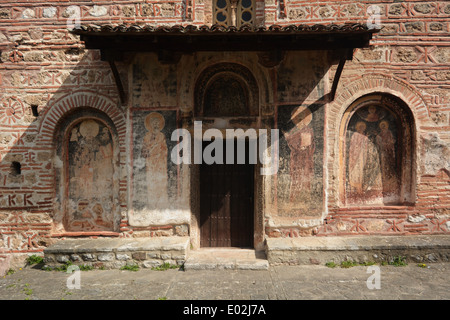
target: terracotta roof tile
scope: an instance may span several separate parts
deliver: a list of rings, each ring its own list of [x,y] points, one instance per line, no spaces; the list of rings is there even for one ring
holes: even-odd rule
[[[369,29],[366,25],[354,23],[355,24],[340,24],[342,25],[330,24],[326,25],[322,24],[308,25],[303,24],[282,26],[278,25],[273,25],[266,27],[262,27],[244,26],[240,28],[232,26],[226,27],[218,25],[209,26],[205,25],[198,26],[194,25],[188,25],[184,26],[180,25],[166,26],[167,25],[157,26],[146,24],[139,25],[135,24],[131,25],[121,24],[87,25],[82,25],[72,30],[73,34],[102,33],[106,34],[115,33],[141,33],[164,34],[172,33],[175,34],[194,34],[217,33],[224,33],[229,34],[236,33],[240,34],[247,33],[281,33],[285,34],[290,33],[348,33],[369,32],[374,33],[379,31],[379,29]]]

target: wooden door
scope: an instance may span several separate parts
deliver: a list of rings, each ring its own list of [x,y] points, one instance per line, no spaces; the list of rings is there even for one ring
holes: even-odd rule
[[[253,247],[253,238],[254,204],[253,200],[254,188],[254,165],[248,163],[248,158],[245,164],[225,164],[202,164],[200,168],[200,230],[201,228],[200,241],[201,247]]]

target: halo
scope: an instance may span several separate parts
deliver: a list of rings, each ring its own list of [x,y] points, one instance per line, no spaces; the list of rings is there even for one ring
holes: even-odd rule
[[[164,127],[165,123],[165,119],[164,118],[161,114],[156,112],[153,112],[146,116],[145,121],[145,126],[148,131],[153,131],[153,128],[150,123],[151,123],[152,120],[156,118],[159,121],[158,126],[158,130],[161,131]]]
[[[300,129],[310,124],[312,120],[312,114],[309,108],[304,106],[299,106],[298,108],[293,111],[290,118],[293,123]]]
[[[96,121],[92,120],[85,120],[80,124],[79,131],[82,136],[88,138],[92,138],[96,137],[99,132],[99,125]]]
[[[358,127],[363,126],[364,126],[364,129],[368,128],[366,127],[368,126],[364,123],[366,122],[360,121],[356,123],[355,127],[356,131],[358,131]]]
[[[379,123],[379,128],[381,129],[383,124],[386,124],[387,128],[389,128],[389,122],[386,120],[384,120]]]

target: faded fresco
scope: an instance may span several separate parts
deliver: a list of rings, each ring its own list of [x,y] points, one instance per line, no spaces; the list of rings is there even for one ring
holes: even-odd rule
[[[113,155],[113,144],[110,131],[105,125],[98,121],[92,120],[85,120],[72,127],[70,134],[68,144],[68,166],[67,170],[68,174],[68,209],[65,218],[66,231],[90,231],[113,230],[113,214],[114,210],[113,189],[113,178],[114,174]]]
[[[248,114],[248,106],[249,104],[247,90],[239,81],[237,81],[235,76],[228,76],[224,75],[212,82],[208,87],[205,94],[204,109],[204,116],[240,116]]]
[[[138,54],[135,58],[133,65],[133,85],[132,90],[133,102],[133,106],[138,107],[144,107],[149,105],[158,106],[173,106],[177,104],[177,87],[176,64],[160,64],[157,55],[153,54]]]
[[[295,52],[287,52],[283,60],[283,63],[278,66],[277,78],[277,89],[278,101],[282,102],[303,101],[307,99],[314,101],[318,100],[326,93],[324,89],[324,76],[326,72],[326,54],[320,53],[316,51],[299,51]]]
[[[277,190],[278,200],[278,215],[284,217],[295,217],[316,216],[322,214],[323,204],[323,168],[321,164],[323,161],[323,108],[316,106],[283,106],[278,108],[278,127],[280,130],[279,153],[280,157],[280,165],[277,178],[278,184]]]
[[[178,187],[177,183],[178,169],[176,165],[172,163],[170,156],[170,152],[178,143],[171,141],[171,134],[177,127],[177,122],[176,111],[133,111],[133,208],[135,212],[157,210],[164,210],[170,207],[171,201],[177,198]]]
[[[357,110],[350,120],[347,128],[346,139],[346,201],[348,204],[357,203],[372,203],[376,202],[389,203],[394,203],[399,201],[400,186],[399,185],[400,164],[398,153],[398,141],[397,124],[395,116],[389,111],[381,107],[371,105]]]

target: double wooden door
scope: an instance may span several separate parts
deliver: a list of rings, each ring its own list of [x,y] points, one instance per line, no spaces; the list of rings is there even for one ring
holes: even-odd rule
[[[253,247],[254,227],[254,165],[248,163],[248,156],[245,164],[237,164],[236,161],[232,164],[202,164],[200,168],[200,242],[201,247]]]

